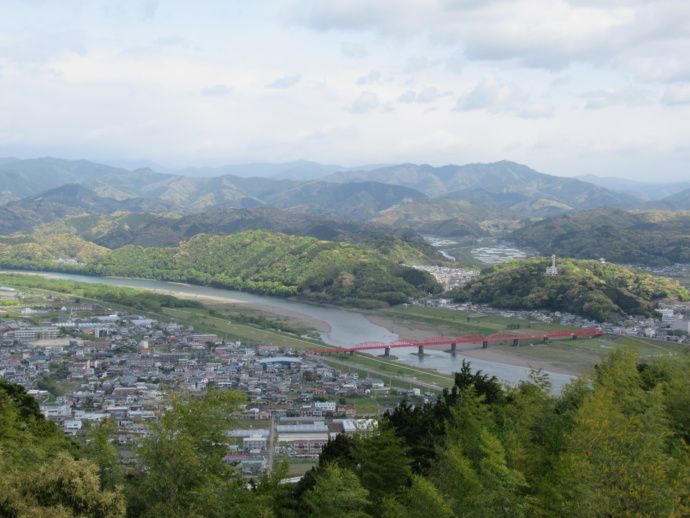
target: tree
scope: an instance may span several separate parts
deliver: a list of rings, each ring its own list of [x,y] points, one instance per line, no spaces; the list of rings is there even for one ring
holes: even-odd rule
[[[555,472],[554,492],[548,496],[546,501],[555,507],[555,512],[562,512],[574,517],[607,516],[680,516],[689,513],[687,488],[690,481],[687,452],[674,452],[675,456],[670,455],[665,444],[671,434],[663,419],[660,391],[651,392],[650,406],[639,415],[626,415],[611,389],[602,388],[587,398],[576,414],[573,431],[568,438],[567,450],[559,459]]]
[[[302,499],[308,517],[313,518],[366,518],[370,516],[364,510],[368,503],[367,497],[369,492],[363,488],[357,476],[347,468],[342,468],[335,464],[328,464],[316,477],[316,482],[313,488],[306,492]]]
[[[86,443],[83,448],[84,453],[98,468],[98,473],[102,488],[112,489],[124,483],[124,477],[119,453],[117,449],[113,444],[113,437],[117,427],[116,423],[111,419],[103,419],[102,421],[92,424],[88,431],[88,437]]]
[[[411,475],[410,462],[407,456],[407,450],[403,440],[395,434],[393,429],[382,428],[371,432],[361,432],[355,436],[352,454],[354,461],[353,471],[358,475],[362,485],[370,494],[372,514],[380,517],[382,503],[386,497],[394,498],[400,495],[409,484]]]
[[[246,492],[235,476],[235,467],[223,461],[223,457],[227,454],[229,438],[227,432],[234,426],[234,420],[229,417],[244,396],[240,393],[210,390],[204,395],[184,393],[174,395],[169,398],[166,409],[157,422],[151,425],[149,432],[138,449],[138,457],[141,464],[139,497],[146,507],[145,515],[175,517],[190,516],[198,513],[213,517],[218,512],[227,513],[239,492]]]
[[[76,517],[85,518],[124,518],[126,509],[125,499],[119,491],[102,490],[95,464],[85,460],[74,460],[65,452],[61,452],[51,462],[43,464],[36,470],[27,471],[23,470],[4,471],[0,478],[0,516],[50,516],[62,518]]]

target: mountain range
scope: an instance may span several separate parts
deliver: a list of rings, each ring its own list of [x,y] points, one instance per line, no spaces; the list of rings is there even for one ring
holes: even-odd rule
[[[348,168],[303,161],[280,164],[248,164],[160,173],[150,168],[132,170],[81,160],[46,158],[24,160],[9,157],[0,159],[0,229],[0,234],[68,232],[112,249],[131,244],[143,246],[172,246],[199,233],[223,235],[249,230],[262,230],[343,242],[361,242],[387,235],[422,242],[419,233],[460,238],[515,231],[511,236],[517,243],[534,247],[542,253],[588,257],[599,256],[621,261],[625,255],[647,263],[675,261],[686,256],[683,243],[690,230],[682,218],[675,220],[673,232],[659,227],[659,212],[690,210],[690,183],[650,184],[600,177],[563,178],[540,173],[524,165],[507,161],[485,164],[434,166],[409,164]],[[654,253],[644,243],[653,243],[659,253]],[[634,215],[641,210],[657,216]]]

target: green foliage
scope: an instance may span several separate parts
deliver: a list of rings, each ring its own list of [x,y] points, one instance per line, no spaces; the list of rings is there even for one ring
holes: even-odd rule
[[[331,302],[342,302],[348,299],[375,299],[394,304],[405,301],[407,297],[440,291],[440,287],[431,276],[423,272],[419,275],[409,273],[411,269],[397,264],[374,250],[360,246],[256,231],[226,236],[198,235],[174,248],[159,248],[123,247],[93,262],[84,270],[88,273],[102,275],[130,276],[171,281],[180,281],[278,296],[319,295]]]
[[[306,492],[302,500],[306,510],[306,516],[316,518],[365,518],[371,516],[363,511],[367,504],[368,491],[362,487],[358,478],[353,472],[346,468],[341,468],[335,464],[329,464],[317,475],[314,487]]]
[[[284,297],[299,295],[319,302],[344,303],[348,301],[368,299],[390,304],[400,304],[409,297],[441,292],[441,287],[431,275],[399,264],[411,255],[417,260],[420,253],[412,252],[420,243],[382,236],[372,240],[368,246],[322,241],[309,237],[298,237],[260,231],[250,231],[226,236],[200,234],[172,248],[145,248],[138,246],[128,246],[92,257],[87,266],[54,263],[50,260],[62,256],[41,248],[37,242],[31,242],[32,250],[25,250],[16,244],[0,244],[0,266],[85,273],[91,275],[122,276],[190,283]],[[147,306],[154,297],[148,296],[140,304]]]
[[[641,264],[661,266],[677,263],[686,263],[690,261],[690,211],[667,211],[627,212],[620,209],[605,207],[550,218],[534,223],[512,233],[509,238],[520,245],[535,248],[545,255],[554,254],[582,259],[596,259],[603,257],[612,262],[628,264]]]
[[[553,311],[566,311],[599,321],[614,321],[621,317],[636,314],[656,316],[655,301],[667,298],[685,300],[690,299],[688,291],[665,279],[659,279],[641,270],[634,270],[608,263],[570,259],[557,260],[558,276],[543,275],[546,267],[550,265],[550,259],[541,258],[522,261],[511,261],[488,268],[461,289],[454,291],[454,298],[458,301],[470,300],[475,303],[490,303],[495,307],[529,310],[536,309],[547,309]]]
[[[229,441],[228,432],[234,426],[234,422],[229,416],[243,398],[239,393],[212,390],[201,396],[185,392],[169,397],[167,409],[150,428],[137,451],[141,469],[138,493],[145,510],[142,514],[146,516],[190,516],[196,514],[207,516],[221,516],[218,511],[230,503],[236,503],[237,494],[246,491],[236,478],[234,466],[222,461],[228,450]]]
[[[122,517],[125,513],[125,499],[118,488],[102,489],[96,465],[86,460],[75,460],[78,448],[53,423],[44,419],[37,402],[20,386],[0,379],[0,515],[11,517],[35,516],[80,517]]]

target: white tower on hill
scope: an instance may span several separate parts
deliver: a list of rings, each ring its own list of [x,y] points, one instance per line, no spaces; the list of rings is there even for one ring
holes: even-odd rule
[[[556,266],[556,254],[552,255],[552,265],[546,268],[545,275],[549,275],[556,276],[558,275],[558,270]]]

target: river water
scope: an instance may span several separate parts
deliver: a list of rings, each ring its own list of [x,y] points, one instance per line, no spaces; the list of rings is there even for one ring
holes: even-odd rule
[[[152,280],[102,277],[95,277],[63,273],[23,271],[19,273],[50,275],[57,278],[70,279],[75,281],[132,287],[142,289],[157,289],[202,296],[208,296],[290,310],[326,322],[331,328],[330,332],[321,334],[324,343],[337,347],[350,347],[365,341],[375,341],[388,343],[400,337],[386,329],[372,323],[361,314],[334,307],[328,307],[291,300],[251,294],[237,291]],[[407,365],[435,369],[441,372],[450,373],[459,371],[463,360],[470,360],[472,368],[497,377],[500,381],[510,384],[516,384],[520,381],[528,379],[530,370],[522,367],[470,358],[458,353],[453,355],[441,351],[427,350],[423,356],[417,356],[418,347],[393,349],[398,361]],[[574,377],[563,374],[548,372],[554,392],[558,392],[566,384]]]

